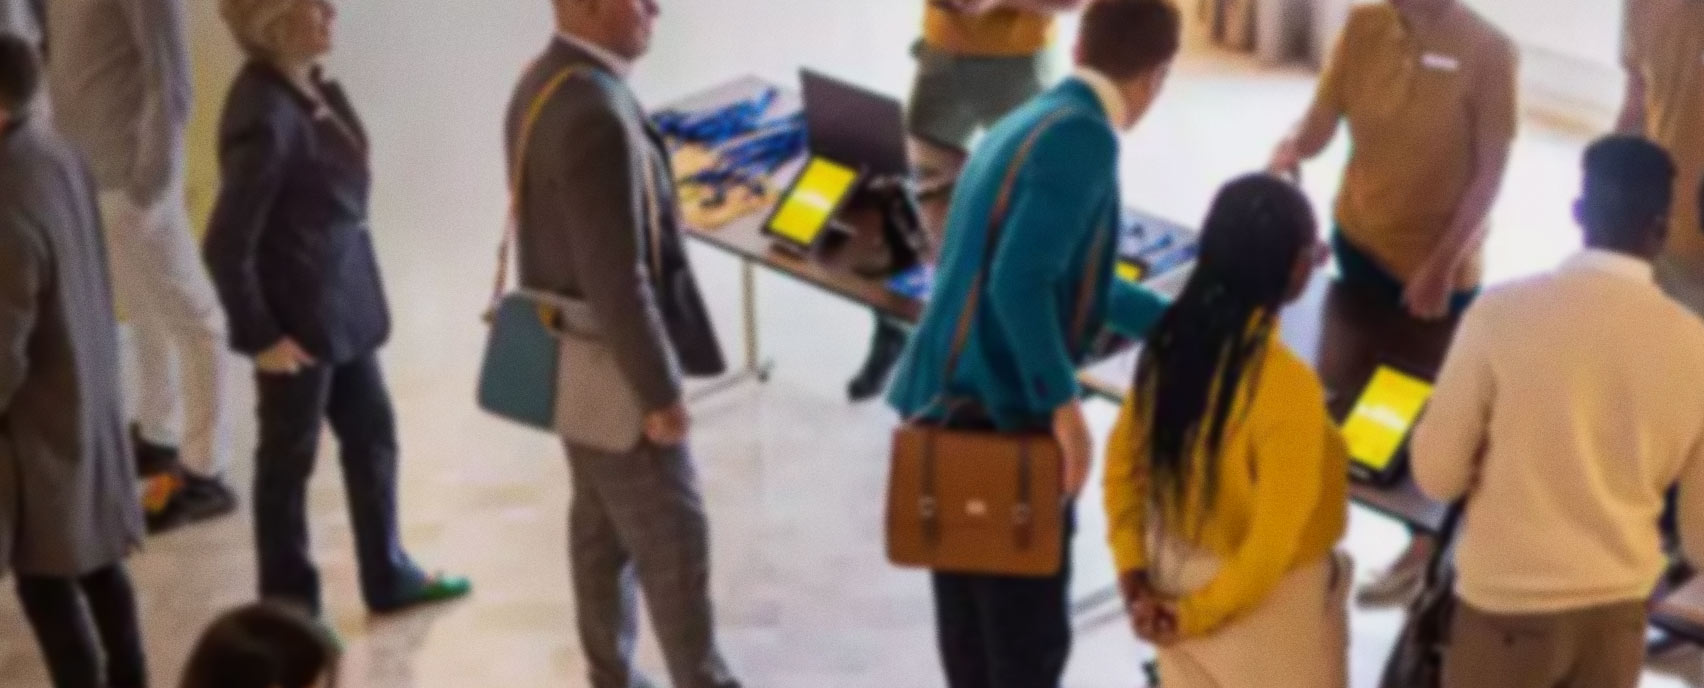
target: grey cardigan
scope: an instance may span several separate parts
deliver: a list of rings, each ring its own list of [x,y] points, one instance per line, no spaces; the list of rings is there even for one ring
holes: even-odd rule
[[[142,515],[119,391],[117,331],[101,226],[89,170],[72,148],[40,122],[17,126],[0,138],[0,574],[10,567],[23,575],[75,577],[121,561],[142,539]]]

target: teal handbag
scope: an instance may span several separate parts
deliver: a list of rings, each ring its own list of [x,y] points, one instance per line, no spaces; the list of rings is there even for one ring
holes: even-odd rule
[[[502,298],[491,316],[491,327],[478,384],[478,403],[483,410],[498,416],[539,430],[554,431],[559,357],[559,341],[551,325],[553,310],[525,291],[512,293]]]
[[[554,75],[532,102],[519,133],[511,176],[511,204],[509,221],[499,248],[497,272],[491,306],[485,316],[490,330],[477,388],[478,405],[494,415],[540,430],[555,432],[559,357],[560,346],[555,327],[557,313],[548,300],[523,290],[507,292],[510,255],[518,230],[515,219],[526,148],[530,141],[532,130],[545,106],[567,79],[586,70],[583,66],[570,66]]]

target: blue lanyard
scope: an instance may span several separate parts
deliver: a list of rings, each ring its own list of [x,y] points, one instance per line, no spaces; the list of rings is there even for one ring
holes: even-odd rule
[[[751,138],[718,152],[716,164],[688,178],[687,182],[717,187],[745,185],[759,191],[768,176],[804,153],[809,143],[802,115],[773,123]]]
[[[754,97],[712,110],[700,112],[667,111],[653,116],[654,124],[664,136],[675,142],[702,146],[715,151],[716,161],[712,166],[686,178],[685,183],[706,186],[711,192],[711,204],[719,204],[731,189],[744,187],[759,195],[764,192],[769,176],[789,162],[804,154],[808,147],[805,116],[799,113],[768,121],[763,119],[780,95],[778,89],[771,87]]]
[[[653,116],[654,123],[665,136],[682,142],[702,145],[713,148],[728,141],[745,135],[762,127],[764,117],[779,96],[778,89],[771,87],[756,96],[715,110],[693,113],[677,111],[667,111]]]

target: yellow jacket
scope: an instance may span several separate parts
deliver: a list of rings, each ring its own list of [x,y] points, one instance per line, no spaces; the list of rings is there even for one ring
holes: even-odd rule
[[[1218,557],[1223,565],[1212,582],[1178,601],[1180,633],[1186,637],[1205,635],[1259,606],[1288,572],[1329,555],[1346,527],[1349,465],[1342,435],[1327,411],[1323,386],[1313,371],[1280,341],[1275,333],[1261,355],[1247,367],[1221,443],[1218,492],[1210,512],[1201,508],[1200,476],[1189,481],[1193,488],[1183,508],[1166,512],[1188,514],[1185,519],[1167,518],[1168,534]],[[1148,422],[1137,392],[1130,394],[1110,442],[1104,490],[1111,545],[1120,573],[1148,569]]]
[[[1051,45],[1054,35],[1054,18],[1048,14],[1008,8],[998,9],[976,16],[955,12],[930,3],[926,9],[924,23],[924,42],[932,49],[959,57],[1029,57],[1042,53]]]

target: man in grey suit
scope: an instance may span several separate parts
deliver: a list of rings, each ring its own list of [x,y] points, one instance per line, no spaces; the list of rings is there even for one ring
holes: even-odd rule
[[[633,671],[632,654],[636,641],[636,594],[642,588],[675,688],[730,688],[738,685],[717,649],[709,594],[708,529],[694,464],[687,449],[688,415],[682,399],[681,375],[716,375],[726,367],[686,258],[665,148],[624,80],[633,61],[645,54],[658,10],[654,0],[554,0],[559,33],[517,85],[506,124],[511,170],[520,155],[516,213],[519,236],[519,274],[522,287],[584,302],[617,366],[642,406],[643,432],[628,452],[609,452],[568,444],[573,489],[570,546],[580,634],[594,688],[626,688],[650,685]],[[524,128],[531,134],[516,148]]]
[[[0,575],[11,569],[18,577],[17,593],[47,661],[55,688],[142,688],[146,679],[134,594],[123,561],[142,539],[142,515],[119,392],[117,333],[102,230],[91,173],[79,155],[40,117],[31,116],[30,102],[39,84],[39,71],[31,41],[0,32]]]

